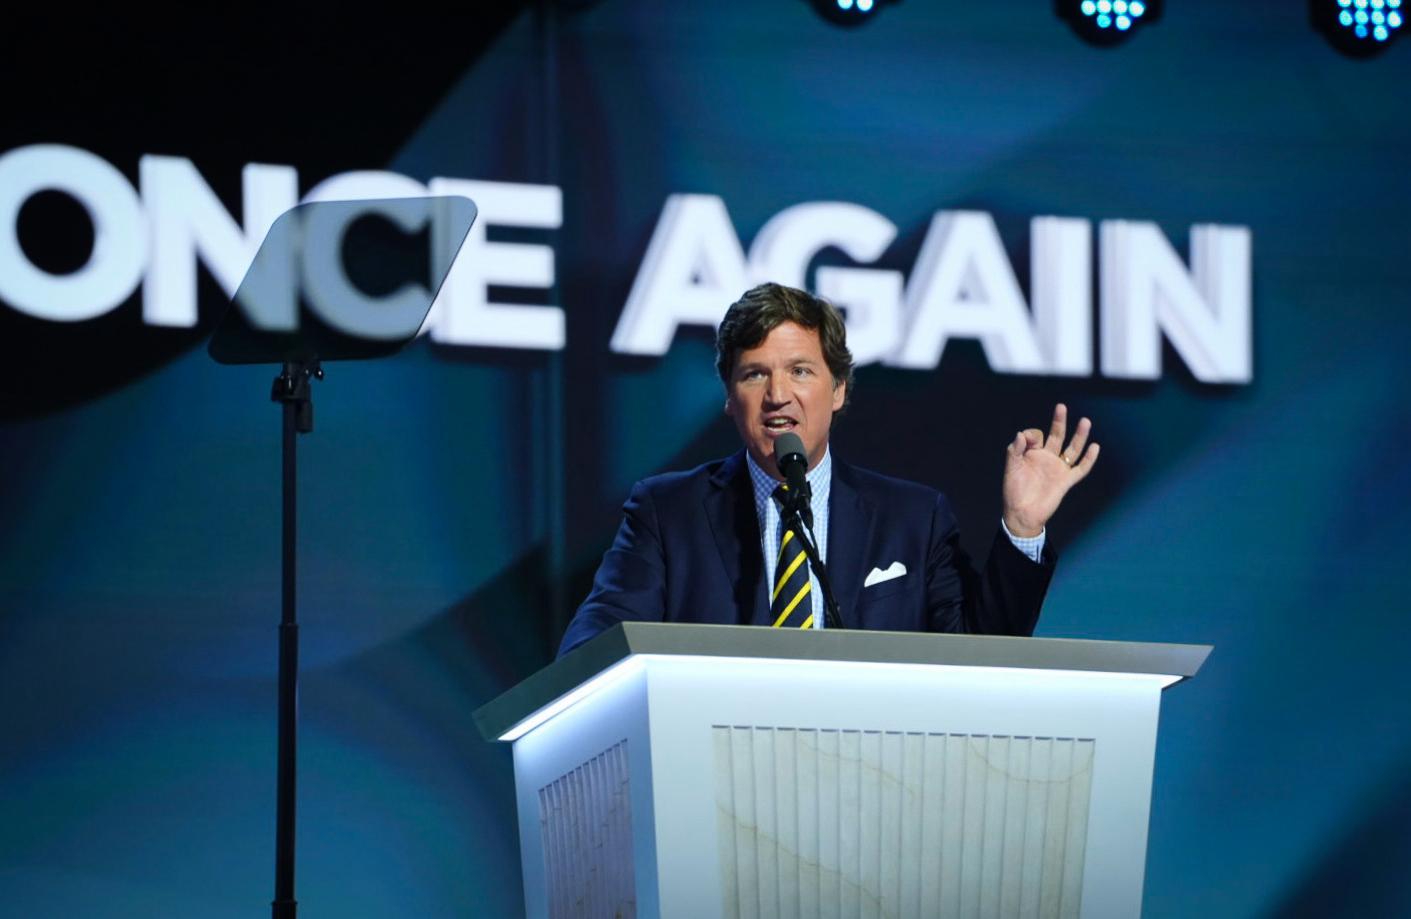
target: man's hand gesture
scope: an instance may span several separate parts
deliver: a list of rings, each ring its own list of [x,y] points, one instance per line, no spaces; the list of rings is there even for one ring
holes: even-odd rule
[[[1087,444],[1092,423],[1085,417],[1079,420],[1071,442],[1064,448],[1067,431],[1067,407],[1060,403],[1055,408],[1047,439],[1037,428],[1020,431],[1008,446],[1003,481],[1003,517],[1006,527],[1014,536],[1027,537],[1037,536],[1057,509],[1068,491],[1091,471],[1098,457],[1098,443]]]

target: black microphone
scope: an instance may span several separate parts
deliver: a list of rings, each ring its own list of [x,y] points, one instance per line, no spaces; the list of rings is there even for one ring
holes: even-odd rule
[[[775,459],[779,470],[785,478],[792,505],[799,509],[808,525],[812,527],[811,498],[811,488],[806,477],[808,459],[801,437],[789,431],[775,439]]]

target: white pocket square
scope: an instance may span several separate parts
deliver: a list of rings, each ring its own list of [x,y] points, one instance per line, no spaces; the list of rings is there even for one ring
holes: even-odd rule
[[[906,568],[900,561],[895,561],[885,570],[874,567],[867,576],[864,582],[864,588],[903,576],[908,572]]]

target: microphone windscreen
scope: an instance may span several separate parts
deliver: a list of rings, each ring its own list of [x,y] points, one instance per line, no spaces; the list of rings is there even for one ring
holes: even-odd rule
[[[774,455],[776,462],[782,468],[784,459],[793,453],[801,457],[806,468],[808,462],[808,458],[801,438],[793,432],[786,432],[775,439],[775,451]]]

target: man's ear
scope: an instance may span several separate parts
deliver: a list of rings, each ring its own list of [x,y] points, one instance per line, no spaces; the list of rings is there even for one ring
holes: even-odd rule
[[[835,413],[841,409],[846,400],[846,392],[847,386],[846,382],[835,382],[833,389],[832,409]]]

